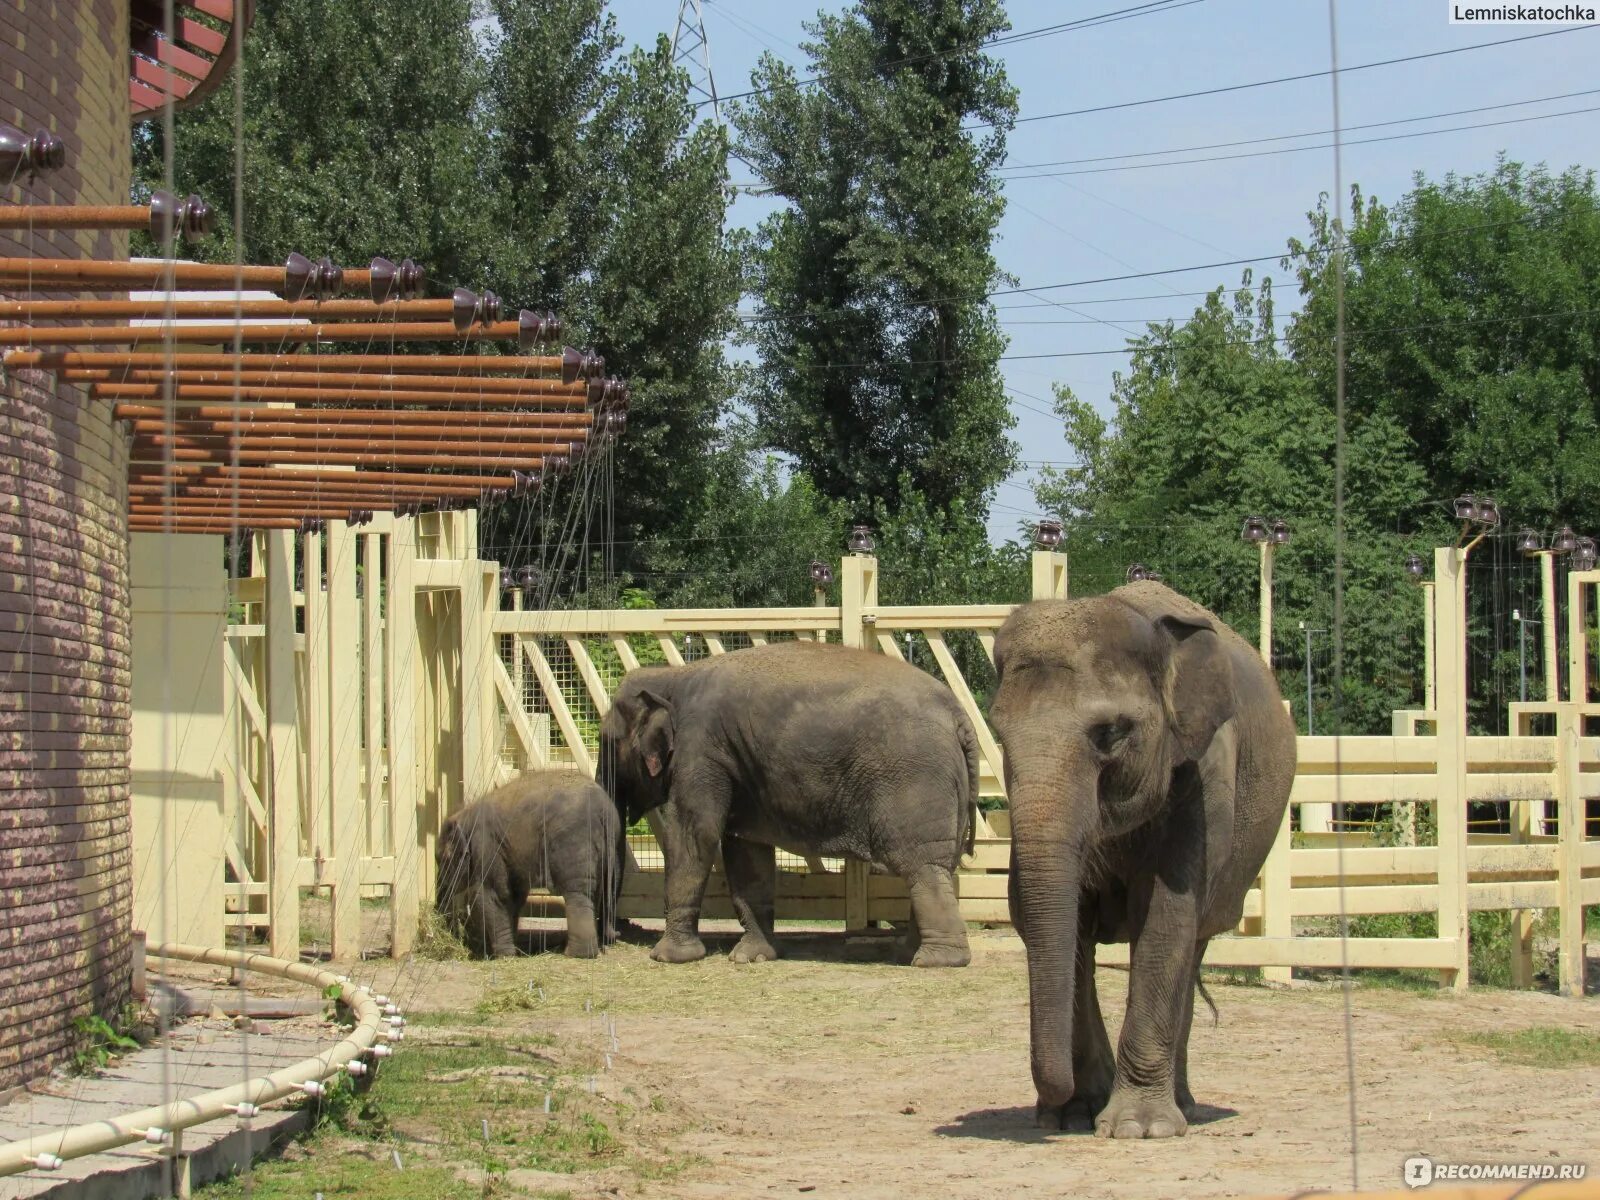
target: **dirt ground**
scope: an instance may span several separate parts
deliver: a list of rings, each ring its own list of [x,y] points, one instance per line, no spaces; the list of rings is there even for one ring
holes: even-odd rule
[[[602,1054],[616,1041],[602,1091],[648,1097],[650,1110],[671,1117],[652,1126],[653,1149],[675,1155],[680,1169],[646,1179],[617,1168],[508,1182],[513,1194],[703,1198],[798,1194],[866,1198],[1040,1196],[1195,1197],[1289,1193],[1307,1189],[1400,1187],[1402,1161],[1411,1154],[1476,1161],[1586,1161],[1600,1172],[1600,1072],[1594,1057],[1557,1066],[1513,1065],[1467,1039],[1478,1033],[1557,1027],[1600,1039],[1600,1000],[1483,990],[1466,995],[1360,986],[1351,997],[1356,1147],[1352,1153],[1344,1001],[1338,987],[1313,984],[1282,990],[1214,983],[1219,1021],[1197,1012],[1190,1055],[1193,1091],[1205,1111],[1182,1141],[1120,1142],[1035,1130],[1029,1069],[1025,958],[1016,937],[998,932],[974,935],[974,962],[962,971],[920,971],[891,964],[884,945],[820,934],[788,935],[780,962],[735,968],[724,956],[732,938],[708,939],[713,953],[702,963],[670,967],[649,961],[647,934],[591,963],[545,954],[489,963],[367,962],[351,970],[393,992],[411,1012],[413,1037],[448,1036],[454,1026],[489,1028],[508,1038],[536,1033]],[[1126,973],[1101,967],[1098,980],[1108,1019],[1118,1022],[1126,994]]]

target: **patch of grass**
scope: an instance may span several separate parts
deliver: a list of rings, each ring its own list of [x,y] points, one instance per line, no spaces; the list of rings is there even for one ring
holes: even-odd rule
[[[1475,1032],[1457,1032],[1449,1035],[1449,1040],[1460,1047],[1473,1047],[1488,1051],[1502,1062],[1548,1069],[1600,1067],[1600,1033],[1559,1027],[1540,1026],[1511,1031]]]
[[[318,1102],[314,1131],[291,1146],[282,1158],[258,1166],[249,1196],[262,1198],[355,1195],[383,1200],[528,1195],[513,1173],[525,1171],[565,1175],[618,1167],[640,1180],[664,1178],[681,1170],[689,1160],[658,1147],[682,1122],[659,1097],[646,1098],[603,1071],[601,1051],[586,1045],[561,1046],[549,1033],[529,1035],[510,1027],[439,1027],[417,1020],[412,1029],[427,1028],[387,1060],[369,1090],[358,1092],[346,1082]],[[245,1195],[243,1180],[232,1180],[197,1193],[218,1200]],[[496,1013],[520,1013],[515,1006]]]
[[[418,934],[414,949],[415,956],[419,959],[434,961],[465,961],[471,958],[469,950],[441,914],[430,906],[424,906],[420,915]]]
[[[475,1005],[475,1013],[481,1016],[497,1016],[502,1014],[535,1011],[547,1008],[548,1002],[546,994],[536,979],[530,978],[524,982],[508,986],[494,987],[483,995]]]
[[[405,1164],[405,1169],[397,1171],[388,1155],[373,1157],[362,1147],[346,1144],[342,1152],[314,1159],[285,1159],[259,1163],[247,1177],[242,1174],[197,1190],[197,1194],[211,1200],[305,1200],[319,1192],[326,1197],[361,1197],[373,1200],[475,1200],[504,1193],[491,1182],[487,1188],[483,1180],[471,1182],[452,1167]]]

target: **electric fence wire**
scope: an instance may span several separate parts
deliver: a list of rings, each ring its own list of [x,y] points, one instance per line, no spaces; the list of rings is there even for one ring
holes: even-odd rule
[[[1352,1191],[1360,1189],[1357,1078],[1352,1000],[1353,984],[1349,949],[1350,925],[1346,892],[1346,834],[1342,762],[1344,727],[1345,516],[1346,458],[1346,361],[1345,256],[1346,234],[1341,214],[1344,203],[1338,29],[1338,0],[1328,0],[1328,20],[1333,141],[1333,258],[1335,302],[1335,522],[1335,558],[1332,631],[1333,645],[1333,779],[1341,961],[1341,983],[1347,1086]]]

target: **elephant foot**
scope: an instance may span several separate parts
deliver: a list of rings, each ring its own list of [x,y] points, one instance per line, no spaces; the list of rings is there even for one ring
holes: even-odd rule
[[[1178,1107],[1187,1120],[1192,1120],[1197,1110],[1196,1102],[1186,1082],[1178,1082],[1175,1091],[1175,1098]]]
[[[662,937],[653,948],[650,957],[656,961],[670,963],[686,963],[701,960],[707,955],[704,944],[698,936],[691,935],[686,937],[669,934]]]
[[[1064,1105],[1050,1104],[1042,1101],[1036,1102],[1036,1126],[1052,1131],[1087,1132],[1095,1129],[1095,1117],[1106,1105],[1106,1092],[1086,1093],[1080,1091],[1075,1093],[1072,1099]]]
[[[964,967],[970,963],[971,955],[969,947],[965,945],[947,945],[937,944],[924,940],[917,948],[911,960],[911,966],[925,968],[945,968]]]
[[[576,940],[569,937],[564,950],[565,956],[575,958],[589,959],[598,958],[600,951],[599,946],[593,938]]]
[[[1187,1120],[1171,1097],[1127,1089],[1115,1091],[1095,1120],[1095,1137],[1122,1139],[1183,1137],[1187,1129]]]
[[[730,952],[730,960],[738,965],[778,960],[778,951],[769,939],[760,934],[746,933]]]

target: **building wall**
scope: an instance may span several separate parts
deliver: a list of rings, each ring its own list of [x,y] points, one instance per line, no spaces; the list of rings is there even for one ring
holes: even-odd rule
[[[130,635],[125,444],[108,411],[44,373],[10,373],[0,386],[0,1089],[45,1073],[71,1049],[73,1019],[92,1013],[113,1016],[127,1000],[131,974],[130,713]],[[46,128],[65,141],[65,167],[30,180],[0,180],[0,202],[126,204],[130,180],[127,0],[8,0],[0,6],[0,120],[28,132]],[[0,236],[0,255],[119,258],[127,254],[126,234],[55,232]]]
[[[230,728],[225,719],[223,656],[228,596],[222,537],[135,533],[131,542],[133,624],[131,785],[134,894],[133,921],[151,946],[168,940],[211,947],[223,947],[224,768]]]

